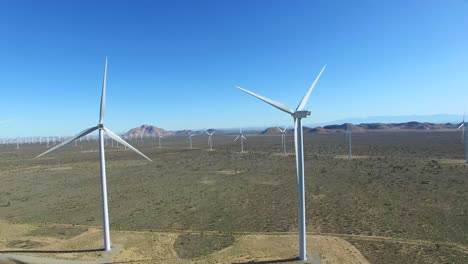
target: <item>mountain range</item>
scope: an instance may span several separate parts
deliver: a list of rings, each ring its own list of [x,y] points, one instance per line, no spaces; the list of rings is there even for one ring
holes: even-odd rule
[[[427,122],[437,124],[454,123],[458,123],[462,121],[463,115],[445,114],[436,114],[434,115],[412,115],[390,116],[371,116],[360,118],[349,118],[319,123],[313,123],[313,126],[323,126],[337,124],[350,123],[354,124],[373,123],[399,123],[412,122],[414,121],[423,123]]]
[[[363,123],[355,125],[351,123],[351,128],[353,132],[387,131],[439,131],[456,130],[460,123],[435,123],[411,121],[412,122],[392,123]],[[143,137],[152,137],[160,134],[164,136],[187,136],[187,131],[185,130],[171,131],[150,125],[142,125],[142,126],[131,129],[122,136],[129,138],[141,137],[139,136],[143,135]],[[304,133],[317,133],[321,134],[330,133],[338,133],[346,131],[349,123],[344,123],[342,124],[336,124],[313,127],[304,127]],[[268,128],[263,128],[244,130],[244,134],[250,134],[257,133],[265,135],[269,135],[280,134],[279,130],[275,127],[270,127]],[[235,134],[239,133],[237,129],[208,129],[208,131],[216,131],[216,134]],[[188,130],[194,134],[205,134],[205,130]],[[287,129],[288,133],[292,133],[293,129]]]

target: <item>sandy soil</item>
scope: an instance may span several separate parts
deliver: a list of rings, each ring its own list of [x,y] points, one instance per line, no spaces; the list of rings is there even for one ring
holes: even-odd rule
[[[181,233],[176,233],[119,231],[111,232],[111,238],[115,247],[112,253],[106,253],[99,251],[102,247],[102,235],[101,230],[95,227],[72,226],[58,225],[64,229],[81,228],[84,232],[73,237],[65,236],[61,238],[55,234],[36,236],[31,235],[36,230],[47,226],[42,225],[14,224],[0,221],[0,263],[47,263],[82,264],[105,263],[111,261],[115,263],[251,263],[286,262],[295,258],[297,253],[297,237],[293,234],[240,234],[234,235],[235,239],[234,244],[211,254],[191,259],[184,259],[178,256],[174,248],[174,242]],[[320,255],[323,264],[343,263],[356,264],[369,263],[354,246],[339,237],[316,235],[308,235],[308,253]],[[61,228],[53,228],[54,232]]]

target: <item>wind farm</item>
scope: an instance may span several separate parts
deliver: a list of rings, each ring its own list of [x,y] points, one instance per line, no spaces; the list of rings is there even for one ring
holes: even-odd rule
[[[224,263],[235,264],[298,263],[321,264],[467,264],[468,255],[468,132],[465,114],[468,62],[466,26],[468,5],[462,1],[440,1],[332,2],[316,1],[280,2],[207,0],[200,2],[61,2],[11,1],[0,8],[1,34],[5,41],[0,42],[0,113],[0,264],[58,264],[157,263],[184,264]]]
[[[252,245],[250,249],[244,248],[243,253],[257,260],[293,259],[298,256],[297,215],[297,181],[294,155],[278,155],[276,149],[281,149],[279,137],[245,129],[242,131],[249,140],[249,151],[239,156],[239,143],[231,140],[239,131],[218,131],[215,152],[206,148],[206,137],[194,137],[194,149],[187,151],[186,135],[166,136],[164,145],[161,149],[149,138],[129,142],[154,161],[150,162],[123,148],[105,148],[112,245],[129,245],[142,249],[142,255],[132,255],[136,259],[146,257],[149,262],[164,259],[178,264],[193,258],[201,262],[230,260],[240,262],[249,262],[245,257],[230,250],[219,251],[237,241],[238,245]],[[318,133],[306,128],[304,134],[305,179],[307,236],[309,260],[314,253],[337,260],[341,257],[319,247],[327,240],[330,251],[336,244],[361,251],[360,256],[344,255],[350,263],[375,262],[383,255],[399,261],[404,259],[417,260],[416,252],[435,248],[438,243],[440,249],[431,251],[430,257],[435,260],[450,257],[455,263],[464,259],[463,247],[464,235],[458,228],[464,225],[463,211],[466,205],[463,199],[465,183],[464,147],[460,144],[459,131],[456,124],[451,130],[354,131],[353,136],[353,159],[347,159],[347,145],[342,143],[346,129],[325,133]],[[25,144],[17,151],[14,144],[0,145],[2,176],[7,184],[1,185],[0,213],[14,223],[1,225],[38,231],[20,231],[21,236],[4,237],[11,247],[28,251],[37,248],[56,248],[64,250],[97,249],[102,247],[102,223],[101,219],[98,141],[92,135],[89,142],[83,141],[78,147],[68,144],[53,152],[36,159],[33,158],[47,149],[45,144]],[[152,236],[156,239],[152,247],[170,250],[173,246],[179,255],[173,257],[145,248],[143,241]],[[115,261],[124,259],[131,252],[123,250],[116,256]],[[459,210],[443,210],[444,216],[440,209],[445,203]],[[425,147],[427,140],[438,142],[431,150]],[[77,259],[91,257],[89,253],[74,253]],[[62,237],[45,243],[44,237]],[[169,235],[175,239],[162,242],[163,237]],[[441,204],[440,196],[452,197]],[[432,222],[429,229],[418,224]],[[444,237],[450,237],[450,243],[441,243]],[[271,241],[257,244],[262,238]],[[218,241],[218,246],[211,245],[211,241]],[[376,211],[371,218],[368,211]],[[450,196],[453,191],[461,196]]]

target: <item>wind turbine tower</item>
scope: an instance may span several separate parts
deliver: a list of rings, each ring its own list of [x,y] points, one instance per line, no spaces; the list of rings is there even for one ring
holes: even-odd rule
[[[465,138],[465,113],[464,111],[463,120],[459,127],[457,128],[460,129],[461,127],[462,131],[462,143],[464,142]]]
[[[272,100],[239,87],[238,88],[247,93],[275,107],[284,112],[290,114],[293,118],[295,125],[294,129],[295,137],[296,163],[297,167],[298,198],[299,206],[298,214],[299,236],[299,259],[303,261],[307,261],[306,246],[306,241],[305,196],[304,173],[303,139],[303,132],[302,119],[310,116],[310,111],[305,110],[306,105],[310,95],[324,70],[326,66],[324,66],[307,92],[300,102],[295,111],[292,110],[284,104]]]
[[[239,139],[240,139],[241,147],[241,153],[244,153],[243,142],[245,140],[246,140],[245,136],[243,135],[242,128],[240,128],[240,132],[238,136],[234,139],[234,142],[238,140]]]
[[[107,61],[107,60],[106,58],[105,64],[101,98],[99,122],[96,126],[86,129],[73,137],[65,141],[37,156],[36,159],[67,144],[72,141],[88,135],[98,129],[99,137],[100,163],[101,183],[102,205],[102,215],[104,235],[103,233],[104,247],[105,251],[110,251],[111,249],[110,233],[108,212],[107,189],[105,157],[105,151],[104,132],[110,137],[131,149],[138,154],[150,161],[152,160],[122,139],[116,134],[106,127],[104,125],[105,106],[106,90]]]
[[[212,136],[214,135],[215,131],[213,131],[210,133],[209,131],[205,131],[208,136],[208,144],[210,148],[210,150],[214,150],[212,148]]]
[[[347,126],[346,137],[349,144],[349,151],[348,156],[351,160],[352,156],[352,128],[350,123],[348,123]]]
[[[157,131],[158,137],[159,148],[161,148],[161,138],[164,138],[159,131],[158,133]]]
[[[279,131],[281,135],[282,143],[281,142],[283,150],[285,156],[286,154],[286,142],[285,137],[287,132],[287,128],[282,129],[278,127],[277,128]]]
[[[465,142],[465,163],[468,163],[468,133],[465,132],[468,132],[468,129],[466,129],[464,128],[468,125],[467,124],[465,121],[465,112],[463,116],[463,120],[462,122],[458,128],[458,129],[462,129],[462,142]]]
[[[197,134],[193,134],[188,130],[186,130],[188,134],[189,139],[190,149],[192,149],[192,137],[196,135]]]

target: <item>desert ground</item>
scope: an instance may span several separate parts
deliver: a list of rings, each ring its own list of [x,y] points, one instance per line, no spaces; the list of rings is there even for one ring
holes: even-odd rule
[[[214,151],[207,150],[207,136],[193,136],[193,149],[188,149],[188,139],[184,137],[170,137],[163,140],[163,148],[157,148],[157,140],[129,141],[155,162],[148,162],[129,150],[107,146],[106,153],[110,218],[113,243],[121,248],[117,255],[108,256],[102,252],[100,184],[97,142],[84,142],[77,146],[71,145],[38,159],[32,159],[46,149],[45,145],[23,144],[18,151],[15,145],[0,145],[0,253],[34,257],[41,256],[89,262],[110,258],[116,263],[255,263],[293,262],[297,252],[297,197],[293,135],[287,135],[288,156],[281,155],[279,135],[247,134],[243,154],[238,142],[232,142],[235,135],[214,135],[213,142]],[[304,139],[307,224],[309,252],[320,255],[323,263],[468,263],[468,166],[464,164],[464,150],[459,132],[420,132],[370,132],[353,134],[353,159],[347,159],[347,145],[344,134],[306,134]],[[35,263],[33,259],[17,263]]]

